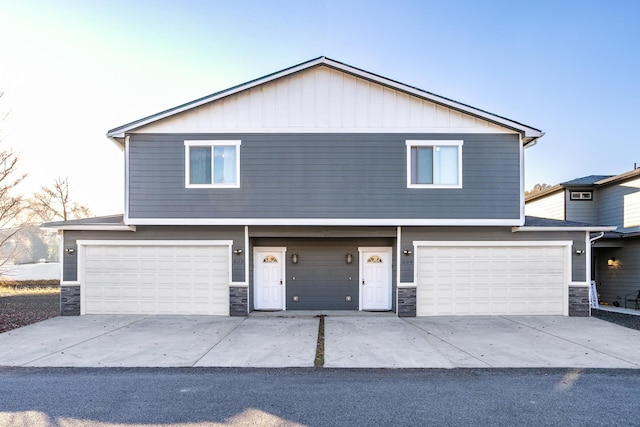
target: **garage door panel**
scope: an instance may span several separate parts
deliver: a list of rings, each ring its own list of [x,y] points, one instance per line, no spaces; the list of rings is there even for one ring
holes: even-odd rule
[[[416,259],[417,315],[547,314],[564,314],[566,286],[564,246],[486,246],[418,246]]]
[[[85,249],[84,262],[84,301],[86,313],[197,314],[213,314],[228,315],[229,255],[228,245],[133,245],[87,245]]]

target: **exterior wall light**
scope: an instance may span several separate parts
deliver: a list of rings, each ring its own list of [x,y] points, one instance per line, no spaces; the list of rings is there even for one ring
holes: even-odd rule
[[[236,249],[233,251],[235,255],[242,255],[243,253],[243,249]]]
[[[348,264],[352,264],[353,260],[353,257],[351,253],[347,253],[349,254],[346,254],[346,263]]]
[[[609,267],[613,267],[618,265],[618,262],[615,257],[614,257],[607,259],[607,264]]]
[[[406,256],[408,256],[412,255],[413,251],[411,250],[403,250],[403,254]]]
[[[580,255],[584,254],[585,251],[580,249],[578,249],[574,252],[578,255]]]
[[[67,247],[69,248],[65,248],[65,252],[70,255],[74,253],[75,253],[75,248],[73,247]]]
[[[293,264],[298,264],[298,254],[296,253],[297,254],[292,254],[291,260]]]

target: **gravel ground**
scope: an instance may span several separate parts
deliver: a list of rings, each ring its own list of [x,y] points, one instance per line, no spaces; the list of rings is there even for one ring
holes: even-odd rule
[[[60,308],[60,298],[59,291],[40,292],[14,292],[0,297],[0,333],[15,329],[33,323],[57,316],[59,315]]]
[[[640,330],[640,312],[636,315],[620,313],[606,311],[604,310],[592,309],[592,316],[613,323],[629,328],[633,329]]]

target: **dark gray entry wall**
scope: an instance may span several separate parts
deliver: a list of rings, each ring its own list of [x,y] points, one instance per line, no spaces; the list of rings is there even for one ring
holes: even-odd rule
[[[359,310],[359,288],[358,284],[359,274],[359,247],[395,247],[395,238],[252,238],[251,242],[250,281],[250,310],[253,310],[254,286],[253,247],[286,247],[286,310]],[[392,307],[395,307],[395,257],[392,275]],[[298,263],[293,265],[292,254],[298,254]],[[352,264],[347,263],[347,254],[352,254]],[[351,301],[347,301],[347,297],[351,297]]]

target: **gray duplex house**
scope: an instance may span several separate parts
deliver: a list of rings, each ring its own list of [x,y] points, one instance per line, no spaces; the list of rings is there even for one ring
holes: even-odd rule
[[[125,210],[123,215],[46,224],[62,231],[61,314],[75,315],[101,313],[242,315],[255,310],[342,310],[393,311],[402,316],[534,314],[589,315],[588,284],[591,278],[589,232],[611,229],[564,221],[524,217],[524,151],[544,135],[536,128],[386,78],[325,57],[321,57],[109,130],[107,135],[123,153],[125,165]]]

